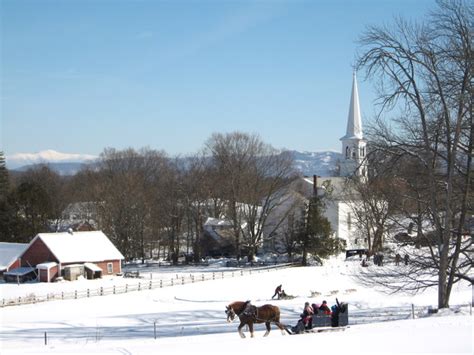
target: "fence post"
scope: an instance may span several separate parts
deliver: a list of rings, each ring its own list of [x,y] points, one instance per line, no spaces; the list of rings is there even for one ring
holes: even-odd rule
[[[174,286],[174,281],[175,280],[171,279],[171,286]]]
[[[160,288],[162,288],[163,287],[162,282],[162,280],[160,280]]]
[[[74,296],[76,300],[77,298],[77,290],[75,290],[75,296]]]
[[[154,338],[156,341],[156,321],[154,321]]]
[[[89,299],[90,295],[90,291],[91,290],[87,289],[87,296]]]
[[[114,284],[113,289],[113,294],[116,294],[116,288]]]
[[[128,291],[128,284],[126,284],[125,287],[125,293],[129,292]]]
[[[204,281],[205,277],[204,278],[204,274],[202,274],[202,281]]]
[[[184,285],[185,284],[184,275],[182,278],[182,284]]]
[[[412,319],[415,319],[415,315],[414,304],[410,305],[412,306]]]
[[[149,288],[151,291],[152,287],[152,282],[150,279],[149,284]]]
[[[215,272],[213,272],[212,277],[213,280],[215,280]]]
[[[18,302],[21,306],[21,295],[18,299]]]
[[[100,295],[103,296],[103,287],[100,287]]]
[[[224,279],[224,272],[222,272],[222,279]]]
[[[63,301],[64,299],[64,292],[61,292],[61,297]]]
[[[44,332],[44,342],[46,346],[47,344],[47,332]]]

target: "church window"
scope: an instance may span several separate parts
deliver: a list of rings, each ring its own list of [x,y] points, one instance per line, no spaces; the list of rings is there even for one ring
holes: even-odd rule
[[[346,146],[346,159],[349,158],[349,148],[350,147]]]

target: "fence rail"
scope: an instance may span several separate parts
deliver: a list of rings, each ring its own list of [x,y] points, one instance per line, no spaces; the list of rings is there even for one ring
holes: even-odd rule
[[[133,279],[138,281],[123,285],[115,285],[107,287],[92,288],[39,295],[34,294],[22,297],[18,297],[6,299],[4,298],[0,303],[0,307],[14,306],[58,300],[65,300],[103,296],[161,288],[219,279],[249,275],[256,273],[268,272],[285,268],[296,266],[298,264],[292,263],[282,264],[262,267],[218,272],[211,272],[196,274],[190,274],[186,276],[179,276],[177,273],[174,277],[165,279],[155,279],[145,280],[141,278]]]

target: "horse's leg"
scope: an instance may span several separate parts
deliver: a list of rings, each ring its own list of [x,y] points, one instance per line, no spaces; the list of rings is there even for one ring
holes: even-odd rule
[[[264,337],[268,336],[269,333],[271,329],[271,323],[269,322],[265,322],[265,325],[267,330],[264,335]]]
[[[254,335],[253,322],[249,322],[248,324],[251,336],[253,339]]]
[[[282,335],[285,335],[286,333],[286,329],[280,322],[276,321],[275,323],[277,326],[281,331]]]
[[[246,323],[241,322],[238,328],[239,336],[240,334],[241,338],[245,338],[245,334],[243,333],[242,329],[245,324]]]

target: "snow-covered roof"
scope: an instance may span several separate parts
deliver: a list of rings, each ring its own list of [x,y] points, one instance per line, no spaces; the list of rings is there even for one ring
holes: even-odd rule
[[[24,251],[27,248],[28,244],[20,243],[12,243],[0,242],[0,271],[8,268]]]
[[[95,271],[101,272],[103,271],[100,267],[95,264],[91,263],[84,263],[84,267],[92,271],[97,272]]]
[[[124,257],[102,231],[88,231],[87,232],[41,233],[36,236],[30,244],[31,246],[38,238],[43,241],[59,262],[63,263],[80,262],[95,262],[109,260],[125,259]]]
[[[58,265],[56,262],[46,262],[44,263],[43,263],[36,265],[36,268],[39,269],[47,270],[52,268]]]

